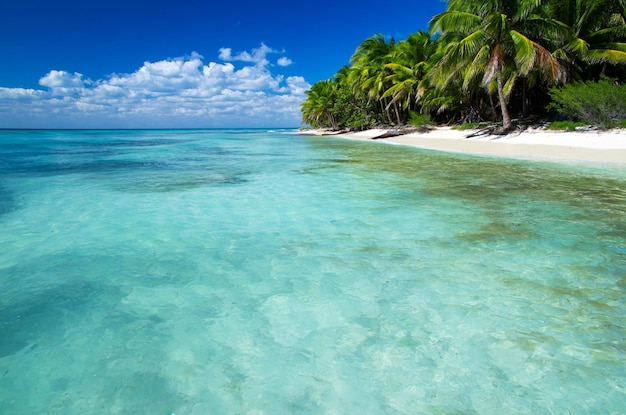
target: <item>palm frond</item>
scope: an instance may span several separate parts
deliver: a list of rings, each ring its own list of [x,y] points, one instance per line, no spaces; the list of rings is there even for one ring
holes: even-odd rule
[[[464,75],[463,89],[468,90],[470,86],[479,75],[484,73],[488,60],[490,52],[488,44],[481,48],[472,61],[467,67],[465,71]]]
[[[492,94],[497,91],[497,81],[495,75],[491,80],[483,85],[483,86],[489,94]]]
[[[552,54],[557,60],[563,62],[567,62],[571,61],[571,57],[570,56],[565,49],[561,48],[555,50]]]
[[[485,69],[483,80],[482,82],[485,87],[487,87],[491,81],[495,79],[496,75],[502,70],[504,60],[500,46],[501,45],[496,45],[491,52],[489,58],[487,65]]]
[[[609,50],[593,49],[588,51],[585,58],[589,62],[593,64],[601,63],[622,64],[626,64],[626,52],[619,50],[611,49]]]
[[[575,38],[566,45],[565,49],[576,54],[583,56],[588,52],[589,48],[589,43],[584,40],[580,38]]]
[[[618,39],[626,37],[626,25],[617,26],[607,27],[599,30],[592,33],[588,34],[586,38],[591,41],[596,38],[605,39]]]
[[[475,14],[480,16],[484,16],[490,13],[501,5],[501,0],[484,0],[478,1],[456,0],[449,1],[447,11],[460,11]]]
[[[583,36],[598,29],[594,27],[598,22],[602,21],[602,14],[610,7],[612,0],[584,0],[579,2],[579,7],[577,11],[578,17],[574,25],[575,33]]]
[[[565,82],[567,77],[567,72],[565,68],[551,52],[536,42],[533,42],[533,46],[536,52],[536,66],[538,67],[539,71],[548,84],[559,83]]]
[[[506,16],[499,12],[494,12],[485,17],[482,26],[484,30],[491,38],[495,39],[499,39],[506,30],[508,24],[506,20]]]
[[[535,62],[536,46],[537,44],[516,30],[512,30],[510,33],[515,46],[515,54],[514,59],[518,70],[522,75],[526,75],[533,67]]]
[[[387,76],[390,79],[400,74],[404,76],[413,76],[413,70],[410,68],[404,65],[391,62],[393,63],[389,63],[385,64],[385,68],[386,68],[392,71],[392,73]]]
[[[480,16],[470,13],[464,12],[448,11],[437,15],[431,19],[430,26],[430,34],[449,32],[464,34],[474,31],[480,26],[482,20],[481,20]]]
[[[505,84],[504,82],[503,91],[504,95],[508,98],[513,90],[514,88],[515,83],[517,79],[517,74],[513,71],[508,78],[507,77]]]
[[[440,114],[451,108],[453,108],[458,105],[459,97],[447,90],[429,90],[420,98],[419,103],[425,111],[435,111]]]
[[[518,9],[514,16],[512,16],[513,21],[516,22],[524,21],[541,6],[544,2],[544,0],[521,0],[518,5]]]
[[[611,43],[600,45],[598,45],[599,48],[610,49],[618,51],[626,52],[626,43],[622,43],[614,42],[616,43]]]
[[[573,32],[570,26],[556,19],[541,17],[543,16],[531,16],[524,21],[523,27],[523,31],[526,36],[534,40],[539,41],[545,44],[551,44],[561,46],[574,36]]]

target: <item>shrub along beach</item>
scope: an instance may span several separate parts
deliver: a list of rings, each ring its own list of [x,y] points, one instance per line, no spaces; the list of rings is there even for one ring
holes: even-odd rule
[[[315,83],[307,93],[307,99],[302,105],[302,120],[318,132],[330,133],[372,130],[364,134],[347,134],[353,138],[381,138],[386,141],[432,148],[475,153],[619,162],[626,161],[626,133],[619,129],[626,127],[626,7],[622,1],[600,0],[522,2],[518,1],[452,1],[448,2],[447,10],[431,19],[429,32],[420,31],[399,42],[378,34],[363,41],[357,48],[348,65],[340,69],[333,78]],[[440,126],[457,126],[458,131]],[[577,131],[566,135],[561,131]]]

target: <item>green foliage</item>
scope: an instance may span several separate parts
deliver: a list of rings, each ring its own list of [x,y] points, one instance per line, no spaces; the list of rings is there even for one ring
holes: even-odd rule
[[[334,116],[338,123],[339,127],[354,130],[363,130],[372,126],[374,122],[373,118],[368,116],[370,110],[368,106],[367,101],[362,95],[351,93],[349,89],[342,84],[340,84],[335,104],[332,111]]]
[[[486,121],[510,126],[515,117],[532,115],[546,118],[552,108],[569,114],[572,119],[607,127],[619,125],[625,117],[621,108],[622,87],[611,86],[611,92],[607,91],[608,81],[594,86],[568,85],[563,89],[551,89],[552,107],[546,108],[549,87],[565,82],[594,80],[603,75],[614,77],[622,84],[626,83],[626,0],[500,0],[496,1],[470,0],[447,0],[447,10],[432,18],[429,32],[420,31],[401,41],[379,34],[364,40],[357,48],[348,65],[340,69],[332,79],[316,82],[307,93],[307,99],[302,105],[302,121],[312,126],[336,129],[363,129],[378,125],[423,124],[427,119],[411,119],[413,113],[429,113],[439,123]],[[579,88],[572,93],[570,86]]]
[[[552,123],[551,123],[548,128],[550,130],[555,130],[574,131],[577,127],[581,127],[586,125],[588,125],[583,122],[565,121],[556,121]]]
[[[411,112],[409,118],[409,124],[415,127],[422,128],[427,127],[433,123],[429,114],[422,114],[415,112]]]
[[[463,123],[452,128],[454,129],[463,131],[464,130],[475,129],[487,127],[491,124],[486,123],[470,122],[466,123]]]
[[[620,125],[626,118],[626,85],[616,85],[616,81],[604,78],[597,82],[580,82],[567,85],[562,88],[551,88],[550,93],[553,102],[550,107],[565,114],[572,119],[603,128],[612,128]]]

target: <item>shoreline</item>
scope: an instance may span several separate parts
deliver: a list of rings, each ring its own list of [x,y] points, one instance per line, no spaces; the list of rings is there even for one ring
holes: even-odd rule
[[[391,130],[375,129],[352,133],[326,133],[322,131],[312,130],[306,135],[331,136],[348,139],[379,142],[388,144],[405,145],[431,150],[477,155],[560,162],[583,162],[597,164],[609,164],[613,167],[626,167],[626,130],[592,131],[551,131],[540,129],[529,129],[503,136],[495,135],[482,135],[474,137],[467,137],[480,130],[456,130],[449,127],[437,127],[427,132],[386,136]]]

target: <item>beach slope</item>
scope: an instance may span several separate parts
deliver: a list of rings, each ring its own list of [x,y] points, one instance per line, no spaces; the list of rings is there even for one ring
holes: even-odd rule
[[[390,144],[408,145],[428,149],[479,155],[507,157],[540,160],[567,161],[620,164],[626,165],[626,130],[594,131],[550,131],[542,129],[529,129],[507,135],[481,135],[479,130],[458,130],[448,127],[437,127],[427,132],[396,135],[386,134],[384,130],[370,130],[354,133],[343,133],[339,137],[358,140],[373,140]]]

